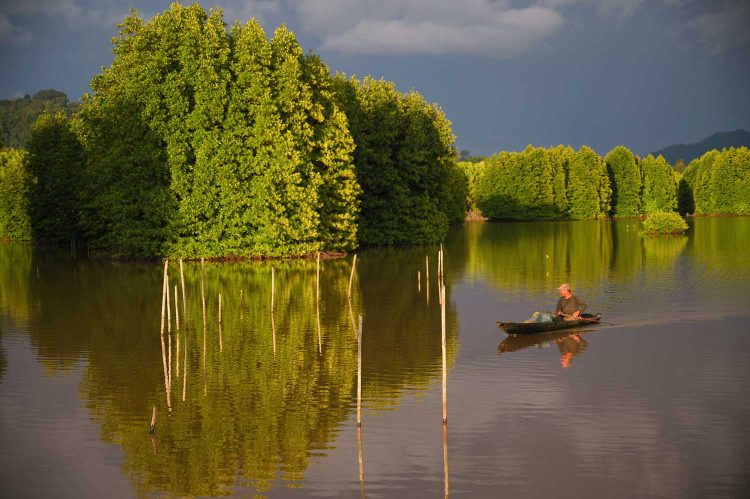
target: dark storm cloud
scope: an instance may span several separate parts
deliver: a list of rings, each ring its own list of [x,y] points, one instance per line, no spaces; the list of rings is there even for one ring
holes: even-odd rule
[[[297,33],[304,47],[321,53],[334,71],[369,74],[395,81],[402,90],[415,88],[444,108],[453,122],[459,146],[480,153],[522,148],[529,143],[547,145],[555,143],[590,144],[601,152],[622,142],[641,154],[673,142],[690,142],[716,131],[750,126],[750,74],[747,54],[750,47],[750,0],[463,0],[220,0],[202,5],[222,7],[227,21],[257,17],[269,30],[283,22]],[[0,96],[6,98],[50,87],[61,89],[75,99],[88,89],[90,78],[111,61],[111,43],[116,23],[134,6],[146,17],[169,7],[170,1],[94,0],[0,0]]]

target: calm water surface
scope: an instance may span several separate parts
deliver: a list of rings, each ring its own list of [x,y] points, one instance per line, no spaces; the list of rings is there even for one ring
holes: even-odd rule
[[[687,237],[642,239],[637,220],[471,225],[454,229],[445,246],[447,300],[448,426],[444,433],[441,417],[441,334],[435,247],[360,251],[350,304],[346,299],[351,259],[322,261],[318,301],[315,261],[205,265],[205,328],[199,263],[184,264],[186,304],[181,293],[179,265],[170,265],[171,330],[160,336],[161,266],[117,263],[33,250],[26,245],[0,244],[0,488],[2,497],[264,496],[273,497],[439,497],[447,493],[457,497],[750,497],[750,218],[694,219]],[[534,311],[554,308],[557,284],[565,281],[611,324],[562,334],[509,338],[495,327],[496,320],[524,320]],[[356,428],[357,338],[352,324],[363,315],[363,426]],[[152,439],[148,430],[153,406],[157,407],[157,431]],[[271,314],[271,266],[275,269],[274,310]],[[430,287],[425,284],[425,255],[430,258]],[[175,284],[181,327],[175,327]],[[218,293],[222,293],[222,325],[218,323]]]

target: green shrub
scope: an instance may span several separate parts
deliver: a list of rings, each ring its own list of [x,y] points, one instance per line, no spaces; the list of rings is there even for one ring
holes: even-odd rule
[[[568,175],[568,200],[570,204],[568,215],[572,218],[577,219],[590,219],[606,217],[610,211],[612,190],[604,161],[593,149],[584,146],[579,149],[570,165]]]
[[[18,149],[5,149],[0,151],[0,239],[23,240],[31,240],[31,229],[28,210],[26,156],[26,152]]]
[[[357,235],[359,243],[376,245],[433,243],[442,240],[447,233],[449,221],[456,218],[457,207],[451,200],[450,184],[455,157],[451,124],[439,107],[427,102],[418,92],[400,93],[392,82],[367,77],[362,80],[338,74],[334,79],[334,89],[338,105],[346,114],[350,132],[356,145],[353,155],[357,179],[361,188],[361,208]]]
[[[647,214],[659,211],[671,211],[676,210],[678,206],[677,199],[677,185],[673,169],[671,167],[661,155],[657,157],[650,155],[642,160],[641,165],[643,173],[643,197],[642,201],[644,214]]]
[[[684,232],[688,229],[688,225],[682,217],[677,213],[673,212],[655,211],[647,216],[643,223],[643,229],[645,233],[654,235],[667,234],[680,234]]]
[[[612,186],[612,215],[624,217],[638,216],[641,212],[641,192],[643,187],[641,171],[635,157],[630,150],[623,146],[617,146],[606,155],[605,159]]]

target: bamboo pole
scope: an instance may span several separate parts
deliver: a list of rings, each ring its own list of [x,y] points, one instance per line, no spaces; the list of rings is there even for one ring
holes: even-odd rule
[[[176,325],[176,329],[178,332],[180,328],[179,321],[179,314],[178,297],[177,286],[175,283],[174,290],[174,299],[175,311]]]
[[[171,307],[170,298],[169,281],[169,277],[167,273],[166,290],[166,296],[167,304],[166,302],[167,314],[167,330],[170,335],[172,330],[171,327]]]
[[[428,306],[429,304],[429,291],[430,287],[429,278],[429,257],[430,256],[426,255],[426,279],[425,283],[426,293],[426,302]]]
[[[168,260],[165,261],[162,288],[162,311],[161,318],[160,339],[165,386],[165,390],[167,399],[167,406],[171,411],[171,403],[170,388],[168,374],[167,361],[165,348],[164,335],[165,307],[167,307],[168,295],[169,295],[168,280]]]
[[[160,335],[163,335],[164,332],[165,320],[166,292],[167,269],[168,263],[168,259],[164,265],[163,279],[162,286],[162,292],[161,315],[161,320]]]
[[[357,426],[361,428],[361,391],[362,350],[362,336],[363,332],[362,317],[360,314],[359,318],[358,339],[358,356],[357,379]]]
[[[320,293],[319,289],[320,285],[320,251],[317,254],[316,282],[316,312],[317,326],[318,344],[319,354],[322,354],[321,324],[320,323]]]
[[[222,324],[222,296],[219,292],[218,299],[218,322],[219,336],[220,352],[223,352],[223,347]]]
[[[347,297],[351,297],[351,292],[353,280],[354,275],[356,266],[357,259],[357,255],[355,254],[353,258],[353,262],[350,277],[348,288]]]
[[[157,411],[156,406],[153,406],[149,432],[153,434],[154,432],[155,434],[156,427]]]
[[[180,259],[180,272],[182,292],[183,306],[183,313],[185,324],[186,331],[188,328],[188,320],[187,305],[185,285],[183,265],[183,261],[184,260]]]

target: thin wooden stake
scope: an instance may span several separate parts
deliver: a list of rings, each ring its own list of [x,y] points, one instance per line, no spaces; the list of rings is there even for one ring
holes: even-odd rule
[[[361,425],[361,399],[362,359],[362,346],[363,322],[361,314],[359,317],[358,340],[358,356],[357,379],[357,426],[360,427]]]
[[[421,292],[421,271],[418,270],[417,275],[418,288],[418,292],[422,293]]]
[[[220,325],[222,322],[222,296],[220,292],[218,295],[218,321]]]
[[[176,329],[178,332],[180,328],[179,319],[179,314],[178,297],[177,286],[175,283],[174,290],[174,297],[175,311],[176,325]]]
[[[166,302],[167,312],[167,330],[170,335],[171,333],[171,309],[170,298],[169,281],[169,277],[167,273],[166,290],[166,296],[167,304]]]
[[[161,317],[160,340],[162,354],[162,358],[164,374],[165,388],[167,400],[167,405],[171,412],[171,398],[166,355],[164,337],[164,329],[165,311],[169,294],[168,281],[168,260],[165,261],[162,288],[162,312]]]
[[[429,291],[430,287],[429,278],[429,257],[430,256],[426,255],[426,285],[425,283],[426,291],[426,300],[428,306],[429,304]]]
[[[164,266],[163,280],[162,287],[162,293],[161,316],[161,320],[160,335],[164,335],[165,318],[166,296],[167,290],[166,286],[167,278],[167,272],[168,260],[166,260]]]
[[[183,312],[186,331],[188,328],[188,322],[187,305],[185,285],[183,265],[182,259],[180,259],[180,272],[182,292],[183,306]]]
[[[152,416],[150,424],[150,433],[155,433],[156,427],[157,411],[156,406],[153,406],[152,412]]]
[[[347,295],[348,298],[351,297],[351,294],[353,279],[355,271],[357,259],[357,255],[355,254],[353,258],[353,262],[350,277]]]

